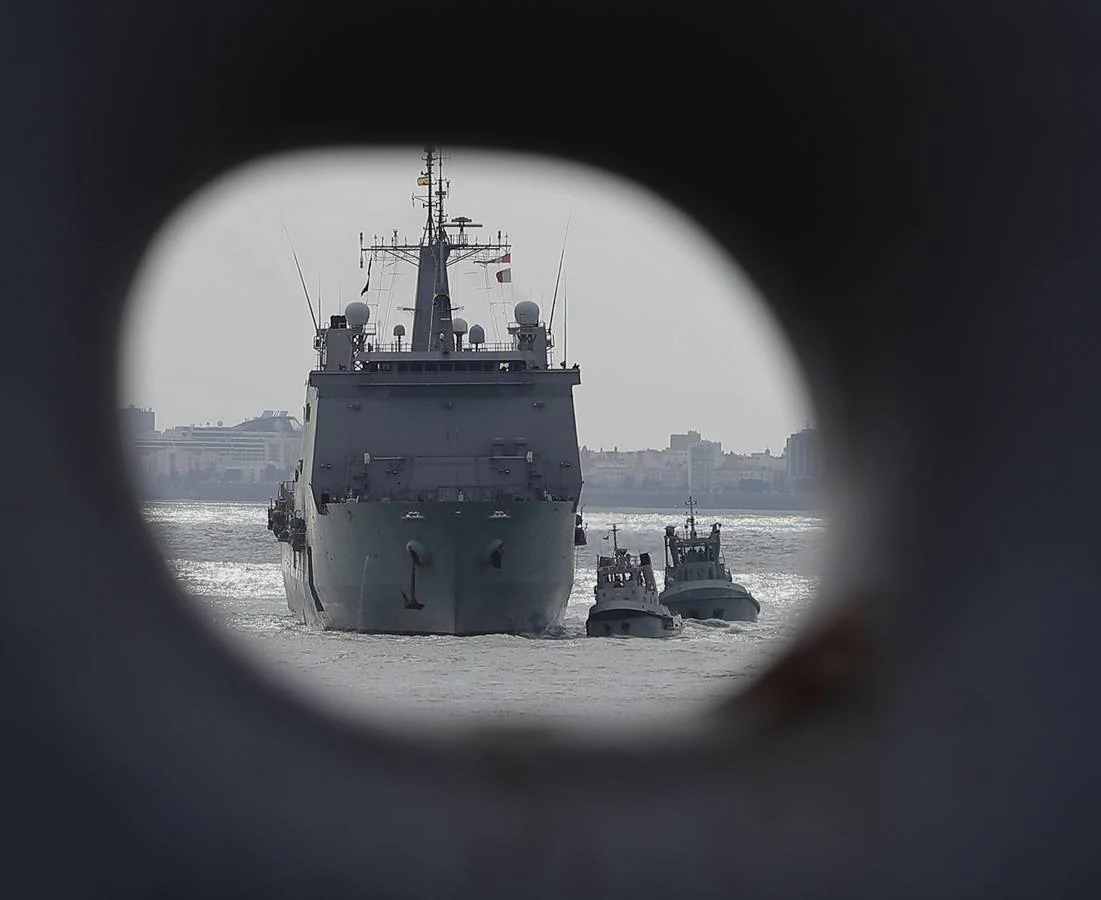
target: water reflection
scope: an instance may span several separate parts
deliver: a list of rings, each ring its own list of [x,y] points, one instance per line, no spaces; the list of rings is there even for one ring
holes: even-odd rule
[[[270,672],[307,688],[319,701],[346,713],[465,719],[479,715],[610,724],[691,714],[756,672],[792,638],[815,592],[824,525],[817,516],[701,510],[699,521],[722,523],[726,557],[734,577],[762,601],[759,623],[688,622],[681,637],[658,641],[585,638],[584,621],[592,599],[596,558],[611,523],[618,523],[622,544],[660,556],[663,526],[679,523],[680,511],[586,510],[589,544],[578,550],[576,580],[562,625],[541,638],[506,636],[465,637],[379,636],[315,631],[297,623],[287,606],[279,568],[278,547],[265,528],[265,504],[205,503],[180,501],[149,504],[144,512],[163,547],[169,567],[198,602],[210,622],[226,630],[236,645]]]

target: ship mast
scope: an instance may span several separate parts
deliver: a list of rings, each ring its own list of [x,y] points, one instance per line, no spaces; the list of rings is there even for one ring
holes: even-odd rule
[[[483,254],[497,257],[510,253],[508,236],[498,232],[496,242],[481,243],[469,240],[465,230],[483,227],[464,217],[446,220],[444,199],[447,195],[447,182],[442,175],[442,157],[437,146],[425,146],[423,171],[417,181],[418,186],[426,188],[426,194],[419,198],[427,213],[420,244],[399,243],[395,231],[393,240],[387,245],[376,234],[371,245],[360,244],[360,267],[363,268],[365,256],[383,254],[416,265],[418,273],[410,350],[452,352],[456,343],[453,331],[452,306],[446,268],[457,262]],[[449,227],[458,231],[454,239],[448,235]]]
[[[436,207],[437,219],[437,245],[441,248],[438,252],[437,288],[446,287],[441,281],[440,273],[444,271],[443,264],[442,246],[446,238],[444,230],[444,198],[445,194],[443,174],[443,160],[442,153],[439,157],[439,175],[436,193],[437,201]],[[432,150],[430,146],[426,150],[427,159],[431,159]],[[431,206],[428,214],[431,218]]]
[[[432,245],[435,241],[434,219],[433,180],[433,148],[430,146],[425,148],[425,169],[421,176],[426,178],[427,194],[426,201],[421,201],[426,205],[428,210],[424,233],[422,237],[422,243]]]
[[[686,520],[687,528],[689,532],[689,538],[692,539],[696,538],[694,507],[694,500],[690,494],[686,502],[689,509],[689,514]]]

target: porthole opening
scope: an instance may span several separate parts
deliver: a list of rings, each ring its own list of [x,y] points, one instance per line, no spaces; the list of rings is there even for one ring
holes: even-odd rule
[[[817,505],[823,467],[807,392],[793,354],[753,286],[699,226],[662,200],[610,174],[527,156],[410,147],[400,151],[316,152],[268,159],[229,173],[190,199],[157,234],[131,292],[123,346],[120,395],[123,435],[144,514],[182,588],[214,629],[261,669],[342,712],[461,723],[478,716],[605,725],[692,716],[748,679],[792,640],[815,594],[825,525]],[[638,607],[596,620],[601,572],[622,563],[633,577],[619,582]]]

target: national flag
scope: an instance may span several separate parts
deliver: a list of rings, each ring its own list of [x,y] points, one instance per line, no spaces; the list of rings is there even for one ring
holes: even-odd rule
[[[497,282],[511,284],[512,283],[511,268],[503,269],[496,273]]]
[[[367,272],[366,281],[365,285],[360,294],[361,297],[369,290],[371,270],[373,264],[373,260],[374,256],[373,255],[369,258]]]
[[[476,260],[477,263],[484,265],[510,263],[511,261],[511,253],[507,253],[495,259],[487,260]]]
[[[430,180],[428,176],[420,176],[417,180],[417,186],[427,186],[430,184]]]

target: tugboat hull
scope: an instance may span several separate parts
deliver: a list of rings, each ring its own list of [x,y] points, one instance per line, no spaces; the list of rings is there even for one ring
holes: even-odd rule
[[[589,614],[586,624],[586,634],[591,637],[602,637],[621,636],[659,638],[675,636],[683,631],[683,623],[679,616],[661,616],[633,609],[608,609]]]
[[[741,585],[720,581],[699,581],[675,585],[660,595],[660,602],[685,618],[700,620],[712,619],[732,621],[757,622],[760,609],[759,602]]]

